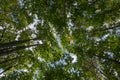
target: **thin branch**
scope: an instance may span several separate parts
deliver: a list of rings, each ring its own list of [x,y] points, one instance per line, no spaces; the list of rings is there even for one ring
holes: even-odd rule
[[[68,1],[64,0],[63,9],[63,18],[67,17],[66,16],[66,12],[67,2]]]
[[[101,72],[99,73],[103,75],[107,78],[105,73],[104,73],[94,65],[93,61],[91,61],[91,65],[98,71]]]
[[[15,65],[7,67],[5,70],[0,73],[1,76],[3,74],[15,66],[19,64],[15,64]]]
[[[2,34],[0,38],[0,41],[2,41],[2,39],[6,30],[6,28],[4,28]]]
[[[27,39],[18,41],[14,41],[5,43],[0,43],[0,48],[7,47],[15,46],[19,44],[24,44],[22,43],[28,42],[32,40],[37,40],[37,38],[33,38],[35,39]]]
[[[23,56],[18,56],[10,59],[9,59],[2,61],[0,61],[0,64],[8,63],[9,62],[19,58]]]
[[[10,54],[16,51],[17,51],[27,48],[34,46],[37,46],[39,44],[35,44],[33,45],[23,46],[19,46],[11,49],[9,50],[5,50],[0,52],[0,56],[5,56]]]
[[[87,64],[88,65],[91,67],[92,67],[98,70],[99,71],[95,66],[94,67],[92,63],[91,62],[93,61],[89,61],[87,60],[88,63],[89,63],[91,64]],[[94,71],[89,68],[87,68],[90,72],[94,74],[96,72],[92,72]],[[102,73],[101,71],[100,73],[104,75],[103,71]],[[97,75],[95,76],[99,79],[100,79]]]
[[[120,65],[120,61],[118,60],[113,59],[102,56],[94,55],[99,58],[106,59],[119,65]]]
[[[120,3],[117,3],[115,7],[111,9],[107,10],[105,10],[101,13],[104,14],[112,14],[110,13],[115,12],[119,10],[120,8]]]
[[[5,70],[0,73],[0,75],[1,75],[12,68],[14,66],[11,66],[5,69]]]
[[[94,33],[92,34],[103,31],[107,31],[111,29],[119,28],[120,26],[120,22],[118,23],[111,25],[115,27],[103,28],[97,29],[93,29],[92,33],[93,32]]]
[[[90,6],[91,6],[98,2],[99,1],[101,0],[95,0],[91,2]]]

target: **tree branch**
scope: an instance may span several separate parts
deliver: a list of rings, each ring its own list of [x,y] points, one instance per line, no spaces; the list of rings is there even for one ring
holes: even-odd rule
[[[113,59],[102,56],[94,55],[99,58],[106,59],[119,65],[120,65],[120,61],[118,60]]]
[[[18,56],[10,59],[9,59],[2,61],[0,61],[0,64],[2,64],[12,61],[21,57],[23,56]]]
[[[0,41],[2,41],[3,36],[6,30],[6,28],[4,28],[1,36],[0,37]]]
[[[11,66],[5,69],[5,70],[0,73],[0,75],[11,69],[13,66]]]
[[[28,42],[32,40],[37,40],[37,38],[33,38],[35,39],[27,39],[18,41],[14,41],[5,43],[0,43],[0,48],[7,47],[15,46],[19,44],[24,44],[22,43]]]
[[[34,46],[37,46],[39,44],[35,44],[33,45],[24,46],[20,46],[13,48],[9,49],[11,50],[6,50],[0,51],[0,56],[5,56],[11,54],[13,52],[21,50],[27,48]]]
[[[110,26],[114,26],[112,27],[106,28],[94,29],[93,28],[93,33],[101,32],[102,31],[106,31],[112,29],[119,28],[120,26],[120,22],[117,23]]]

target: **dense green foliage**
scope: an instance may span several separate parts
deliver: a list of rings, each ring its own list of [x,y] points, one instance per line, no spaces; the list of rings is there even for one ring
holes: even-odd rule
[[[120,78],[120,0],[0,0],[0,80],[119,80]]]

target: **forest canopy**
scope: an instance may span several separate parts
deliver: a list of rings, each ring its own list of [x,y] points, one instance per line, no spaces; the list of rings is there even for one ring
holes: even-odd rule
[[[120,0],[0,0],[0,80],[119,80],[120,78]]]

